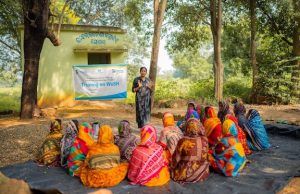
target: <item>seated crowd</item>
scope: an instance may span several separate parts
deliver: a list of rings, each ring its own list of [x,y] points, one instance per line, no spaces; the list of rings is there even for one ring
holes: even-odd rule
[[[212,106],[203,107],[192,102],[188,103],[188,107],[184,120],[175,123],[173,113],[167,112],[162,117],[163,128],[158,137],[156,128],[148,123],[140,129],[140,138],[133,134],[129,121],[123,119],[118,126],[118,134],[114,135],[111,126],[96,123],[90,124],[86,122],[80,123],[76,120],[72,120],[68,124],[64,134],[62,133],[61,120],[57,119],[51,122],[50,131],[40,150],[37,162],[48,166],[61,166],[66,169],[71,176],[77,176],[86,187],[111,187],[118,184],[127,177],[131,185],[160,186],[166,184],[171,179],[179,183],[192,183],[206,180],[212,171],[228,176],[238,176],[239,172],[244,168],[247,161],[246,157],[254,151],[259,151],[271,147],[261,118],[257,110],[251,109],[247,112],[242,102],[236,102],[231,113],[228,101],[221,101],[217,114]]]

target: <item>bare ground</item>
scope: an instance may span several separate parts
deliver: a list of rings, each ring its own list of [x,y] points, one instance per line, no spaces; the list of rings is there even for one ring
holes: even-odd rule
[[[121,102],[108,101],[100,102],[92,101],[70,108],[50,108],[42,110],[45,116],[41,118],[37,118],[30,120],[21,120],[16,117],[4,117],[0,118],[0,167],[12,164],[23,162],[34,159],[38,149],[48,133],[50,120],[54,118],[59,118],[63,120],[63,126],[65,126],[70,119],[78,119],[80,122],[85,121],[91,122],[95,121],[99,121],[102,123],[111,125],[115,131],[119,121],[125,119],[130,121],[135,129],[136,128],[135,119],[135,112],[134,107],[120,103]],[[255,108],[259,111],[266,122],[277,122],[277,121],[300,125],[300,105],[278,106],[259,106],[247,105],[247,108]],[[167,109],[157,108],[154,109],[151,119],[152,124],[161,128],[161,113],[168,111],[178,115],[184,115],[186,107],[184,104],[179,106],[180,108]]]

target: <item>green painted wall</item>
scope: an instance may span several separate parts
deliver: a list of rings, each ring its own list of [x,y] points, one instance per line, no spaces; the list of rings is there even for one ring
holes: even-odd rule
[[[62,44],[55,48],[50,41],[46,38],[41,54],[39,71],[38,90],[38,104],[40,107],[57,106],[71,106],[75,104],[73,87],[72,66],[75,64],[87,64],[88,62],[87,52],[74,52],[74,48],[124,48],[124,33],[79,32],[77,31],[61,31],[60,38]],[[117,53],[111,52],[111,63],[119,64],[124,62],[125,53]]]

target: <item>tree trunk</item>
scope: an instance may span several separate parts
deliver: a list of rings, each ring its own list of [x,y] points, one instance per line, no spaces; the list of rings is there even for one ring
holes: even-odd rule
[[[295,63],[295,67],[293,69],[291,81],[292,81],[291,96],[299,100],[300,96],[300,59],[298,58],[297,58],[294,63]],[[300,57],[300,18],[299,14],[298,17],[296,14],[295,19],[295,26],[293,32],[293,56],[296,57]],[[293,12],[300,14],[300,2],[296,0],[293,0],[294,8],[295,11]]]
[[[151,107],[153,107],[154,103],[155,85],[156,81],[157,69],[158,56],[159,50],[160,41],[161,29],[165,11],[167,3],[167,0],[154,0],[154,31],[152,45],[152,49],[150,66],[150,70],[149,77],[153,84],[152,88],[151,101]]]
[[[34,109],[37,103],[37,89],[38,77],[39,63],[40,55],[44,41],[47,35],[48,22],[49,8],[49,0],[40,1],[30,0],[23,0],[24,20],[24,70],[22,87],[21,104],[21,112],[20,116],[22,120],[23,119],[32,118]]]
[[[222,15],[222,2],[221,0],[217,0],[217,6],[215,0],[210,0],[210,5],[211,25],[211,29],[213,38],[214,50],[214,60],[213,65],[214,63],[214,82],[215,98],[219,101],[223,99],[223,87],[224,71],[224,67],[222,63],[221,56],[221,35]]]
[[[256,103],[257,89],[257,81],[258,69],[256,57],[256,16],[256,0],[249,0],[250,10],[250,26],[251,30],[250,51],[251,60],[252,72],[252,86],[251,97],[250,101],[253,103]]]

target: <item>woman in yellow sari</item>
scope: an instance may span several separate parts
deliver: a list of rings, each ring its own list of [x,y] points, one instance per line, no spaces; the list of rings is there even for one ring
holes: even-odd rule
[[[92,187],[111,187],[116,185],[120,183],[126,176],[128,167],[128,163],[120,163],[120,152],[118,147],[113,143],[114,141],[113,135],[111,127],[107,125],[103,125],[100,129],[97,143],[89,147],[89,150],[87,156],[83,165],[80,169],[80,178],[82,182],[85,186]]]

